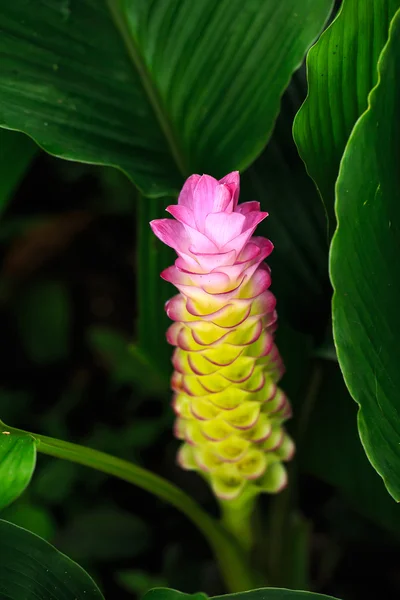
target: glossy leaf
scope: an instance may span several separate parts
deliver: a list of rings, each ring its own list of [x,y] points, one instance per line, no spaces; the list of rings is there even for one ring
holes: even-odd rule
[[[310,592],[276,588],[268,588],[264,589],[252,590],[236,594],[229,594],[222,596],[218,596],[214,597],[214,600],[281,600],[335,600],[333,597],[325,595]]]
[[[379,64],[379,83],[371,94],[369,108],[358,122],[352,133],[342,160],[336,191],[337,195],[336,206],[338,226],[332,245],[330,265],[332,282],[335,290],[333,305],[333,326],[338,358],[349,391],[360,407],[358,418],[359,430],[363,445],[372,464],[383,478],[389,491],[396,500],[400,501],[400,405],[399,401],[400,371],[398,367],[400,359],[400,284],[397,262],[400,232],[400,10],[392,22],[389,42],[382,53]]]
[[[144,595],[143,600],[189,600],[187,599],[196,600],[207,600],[207,595],[203,593],[189,594],[167,588],[157,588],[149,591]]]
[[[213,600],[336,600],[329,596],[303,591],[295,591],[286,589],[270,588],[266,588],[213,597]],[[201,600],[207,597],[203,594],[185,594],[178,591],[165,588],[159,588],[148,591],[143,600]]]
[[[292,73],[302,61],[305,51],[321,30],[332,6],[332,0],[254,0],[245,4],[240,0],[205,0],[195,3],[190,0],[135,0],[81,0],[72,6],[62,0],[15,1],[1,4],[0,19],[2,23],[0,81],[0,123],[28,134],[50,153],[73,160],[116,166],[126,171],[147,196],[167,195],[178,190],[184,176],[196,171],[222,175],[233,169],[243,169],[253,161],[265,145],[279,109],[279,101]]]
[[[0,212],[4,211],[13,194],[33,159],[37,154],[39,149],[35,143],[28,137],[20,133],[4,129],[0,129]]]
[[[17,433],[8,429],[7,426],[0,422],[0,510],[15,500],[23,492],[30,482],[35,467],[36,459],[36,445],[34,439],[30,435]]]
[[[334,186],[338,174],[340,160],[352,129],[357,119],[367,107],[368,95],[377,80],[377,63],[379,55],[387,40],[390,21],[400,4],[400,0],[344,0],[340,12],[310,51],[307,60],[307,66],[309,90],[307,99],[296,117],[294,128],[294,136],[300,155],[305,162],[309,173],[314,180],[321,194],[329,217],[331,234],[334,227]]]
[[[39,537],[17,526],[5,521],[0,521],[0,597],[15,600],[76,600],[104,600],[100,591],[89,575],[77,564]]]

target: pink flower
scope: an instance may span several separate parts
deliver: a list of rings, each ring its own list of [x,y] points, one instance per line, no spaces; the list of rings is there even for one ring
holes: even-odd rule
[[[276,323],[275,299],[269,288],[271,282],[270,269],[263,261],[273,250],[273,244],[265,238],[253,236],[256,226],[269,215],[261,210],[258,202],[249,202],[239,205],[239,172],[233,172],[219,181],[208,175],[193,175],[185,182],[176,205],[168,206],[167,211],[177,220],[161,219],[150,222],[155,235],[177,252],[178,257],[174,265],[164,270],[161,276],[177,287],[180,293],[167,303],[166,310],[173,323],[167,333],[167,340],[176,347],[173,358],[174,372],[171,385],[175,393],[173,403],[177,417],[175,433],[183,441],[178,458],[183,467],[200,471],[206,476],[218,496],[225,499],[237,497],[247,487],[251,486],[258,491],[276,492],[286,484],[286,472],[281,461],[290,459],[294,451],[293,444],[281,425],[290,415],[290,405],[284,393],[276,385],[285,369],[273,340]]]

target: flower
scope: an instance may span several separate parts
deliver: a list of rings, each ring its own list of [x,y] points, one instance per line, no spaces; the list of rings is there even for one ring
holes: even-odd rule
[[[164,270],[161,275],[167,281],[175,285],[180,292],[166,303],[166,312],[174,322],[167,331],[168,342],[174,346],[172,388],[174,392],[173,405],[176,414],[175,435],[183,441],[177,459],[183,468],[198,471],[204,475],[219,498],[229,500],[239,497],[246,489],[255,492],[278,492],[286,485],[287,477],[283,461],[289,460],[294,452],[294,444],[284,429],[283,422],[292,415],[290,405],[284,393],[277,385],[285,369],[274,341],[277,317],[275,297],[269,289],[271,282],[270,268],[263,262],[273,250],[273,244],[265,238],[253,236],[256,226],[269,215],[262,211],[258,202],[238,204],[240,183],[238,172],[232,172],[219,181],[208,175],[193,175],[186,180],[177,203],[166,209],[175,219],[158,219],[150,223],[153,231],[160,240],[175,250],[178,256],[174,265]]]

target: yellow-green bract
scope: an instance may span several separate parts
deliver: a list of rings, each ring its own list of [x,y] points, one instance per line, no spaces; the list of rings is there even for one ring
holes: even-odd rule
[[[185,183],[176,204],[166,209],[177,220],[161,219],[150,222],[154,233],[179,254],[175,264],[164,271],[162,277],[177,287],[180,293],[166,304],[166,312],[174,322],[168,330],[167,339],[174,346],[172,387],[174,391],[173,407],[177,415],[175,430],[176,436],[183,441],[177,458],[183,468],[199,471],[209,480],[216,495],[225,500],[237,498],[244,490],[278,492],[286,485],[287,477],[283,463],[293,456],[295,446],[282,425],[291,413],[290,405],[284,393],[277,385],[283,373],[283,364],[274,341],[277,317],[274,296],[269,289],[271,283],[270,270],[263,261],[273,250],[273,244],[265,238],[253,236],[254,229],[268,214],[261,211],[259,202],[249,202],[239,205],[239,174],[234,171],[219,181],[208,175],[192,175]]]

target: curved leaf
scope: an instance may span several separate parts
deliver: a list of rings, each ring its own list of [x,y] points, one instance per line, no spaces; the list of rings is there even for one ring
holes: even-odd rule
[[[390,21],[400,4],[400,0],[343,0],[341,10],[333,22],[321,36],[316,45],[310,49],[307,59],[307,71],[309,87],[308,97],[297,115],[294,126],[294,136],[300,155],[306,164],[308,172],[314,180],[322,196],[329,219],[334,223],[334,186],[338,174],[340,160],[351,131],[357,119],[367,107],[369,93],[377,81],[377,64],[379,55],[387,40]]]
[[[213,600],[335,600],[333,597],[304,591],[297,591],[285,589],[271,588],[259,589],[213,597]],[[143,600],[202,600],[208,597],[204,594],[185,594],[178,591],[165,588],[156,588],[148,592],[144,595]]]
[[[282,600],[335,600],[333,597],[321,594],[314,593],[306,591],[299,591],[286,589],[270,588],[254,590],[245,592],[221,596],[217,596],[212,600]]]
[[[30,482],[35,467],[36,459],[36,446],[35,441],[32,436],[28,434],[18,433],[8,429],[4,424],[0,422],[0,510],[15,500],[23,492]]]
[[[1,4],[0,121],[5,127],[25,131],[49,152],[68,159],[116,166],[126,171],[144,193],[155,197],[177,192],[183,175],[196,171],[221,175],[233,169],[242,169],[250,164],[265,145],[279,108],[279,101],[292,73],[302,61],[305,51],[321,30],[332,6],[332,0],[253,0],[243,5],[242,0],[206,0],[194,3],[190,0],[80,0],[71,4],[60,0],[15,1]]]
[[[17,526],[5,521],[0,521],[0,597],[15,600],[76,600],[104,600],[100,591],[89,575],[77,564],[39,537]]]
[[[338,357],[348,389],[360,406],[358,421],[361,439],[370,461],[383,478],[389,491],[396,500],[400,500],[400,404],[399,400],[400,378],[400,283],[397,258],[399,253],[400,224],[400,9],[392,23],[389,41],[382,53],[379,63],[379,83],[370,95],[370,106],[354,128],[344,154],[337,184],[336,206],[338,225],[332,244],[330,261],[331,277],[334,288],[333,317],[334,334]]]

